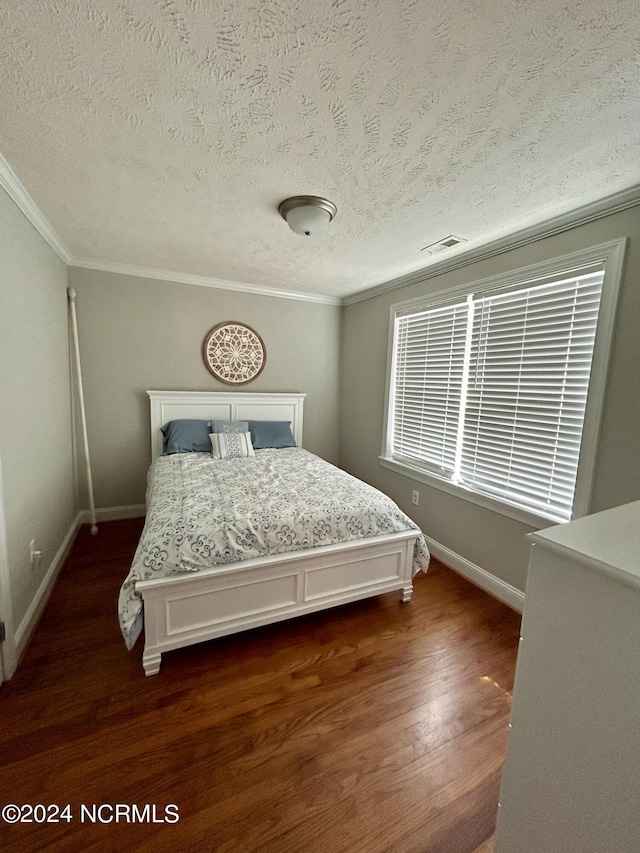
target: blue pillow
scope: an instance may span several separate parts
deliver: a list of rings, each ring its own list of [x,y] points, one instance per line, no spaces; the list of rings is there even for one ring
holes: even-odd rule
[[[206,420],[186,419],[179,419],[168,422],[161,429],[164,437],[163,450],[164,455],[192,452],[211,452],[211,446],[209,435],[211,422]]]
[[[257,421],[249,420],[249,428],[251,435],[251,439],[254,449],[277,448],[277,449],[297,446],[290,427],[290,422],[284,421]]]

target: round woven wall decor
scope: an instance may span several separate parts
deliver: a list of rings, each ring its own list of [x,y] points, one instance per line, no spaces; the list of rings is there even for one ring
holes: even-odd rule
[[[266,350],[263,340],[257,332],[247,325],[236,322],[223,322],[211,329],[204,339],[203,354],[206,366],[215,377],[226,384],[239,385],[252,381],[260,374],[266,364]]]

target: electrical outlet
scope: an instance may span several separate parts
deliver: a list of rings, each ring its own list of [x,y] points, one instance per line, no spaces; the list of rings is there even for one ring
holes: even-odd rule
[[[38,569],[41,564],[42,555],[42,551],[37,549],[36,544],[36,540],[32,539],[30,543],[30,558],[32,569]]]
[[[413,490],[412,495],[412,504],[417,506],[418,504],[419,506],[419,491],[415,490]]]

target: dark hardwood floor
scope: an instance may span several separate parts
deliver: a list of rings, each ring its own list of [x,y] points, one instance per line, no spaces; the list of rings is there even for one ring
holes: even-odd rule
[[[101,524],[98,538],[82,528],[39,627],[14,678],[0,689],[0,799],[2,803],[70,806],[71,822],[0,824],[0,849],[21,851],[215,851],[219,853],[473,853],[493,835],[519,631],[519,616],[433,560],[428,575],[416,578],[413,601],[402,606],[396,593],[166,654],[159,676],[144,677],[140,644],[128,654],[120,636],[115,609],[118,588],[127,571],[141,527],[139,519]],[[155,805],[155,822],[127,823],[132,806]],[[91,807],[102,804],[101,821],[91,822]],[[174,815],[168,804],[178,806],[179,822],[158,822]],[[116,821],[115,804],[123,804]]]

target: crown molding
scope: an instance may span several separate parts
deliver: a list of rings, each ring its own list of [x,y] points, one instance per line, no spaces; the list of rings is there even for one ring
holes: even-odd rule
[[[116,273],[133,276],[228,290],[266,296],[338,306],[342,305],[342,299],[337,297],[271,288],[266,286],[231,281],[164,270],[159,270],[131,265],[112,263],[91,259],[76,258],[71,254],[17,176],[3,155],[0,152],[0,185],[54,251],[68,267],[76,267]]]
[[[630,188],[500,238],[469,249],[454,256],[403,276],[344,297],[341,303],[345,306],[370,299],[410,285],[429,280],[442,274],[564,232],[612,214],[640,205],[640,184]]]
[[[1,153],[0,154],[0,185],[58,256],[62,259],[65,264],[69,265],[71,260],[71,254],[25,188]]]
[[[302,292],[277,289],[262,285],[231,281],[173,271],[155,269],[126,264],[112,263],[89,259],[72,258],[69,266],[107,272],[111,272],[130,276],[147,278],[175,283],[181,283],[205,287],[229,290],[256,295],[296,300],[338,306],[342,305],[342,298]]]
[[[563,232],[640,204],[640,184],[500,238],[469,249],[454,256],[408,274],[357,292],[345,297],[339,297],[278,289],[265,286],[170,271],[73,257],[3,156],[0,152],[0,185],[59,257],[67,266],[90,269],[158,280],[242,292],[251,294],[337,306],[345,306],[370,299],[407,286],[425,281],[445,273]]]

